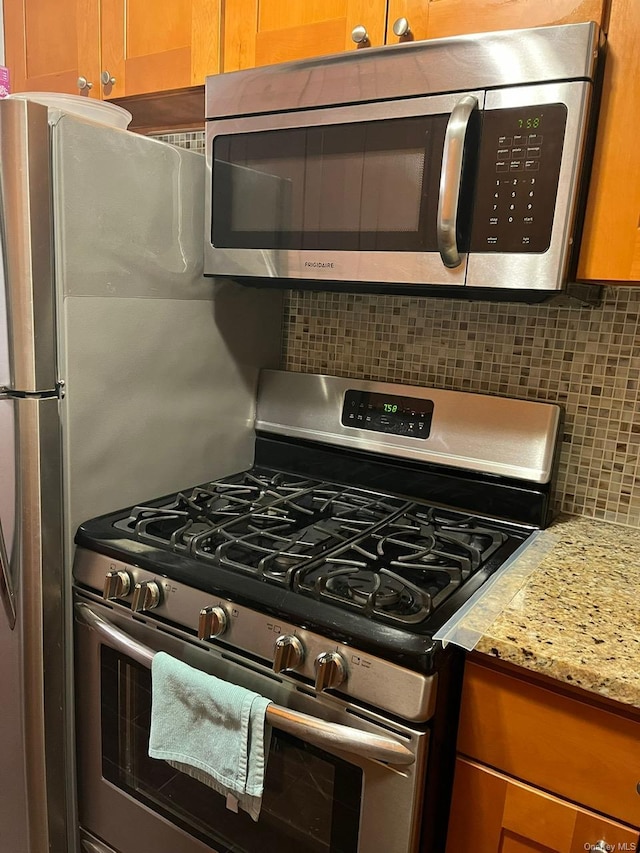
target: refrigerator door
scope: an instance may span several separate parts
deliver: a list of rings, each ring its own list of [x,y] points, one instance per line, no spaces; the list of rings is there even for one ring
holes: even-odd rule
[[[48,114],[40,105],[0,100],[0,236],[3,276],[0,289],[0,511],[3,532],[2,579],[3,605],[0,609],[0,753],[3,757],[0,778],[0,849],[17,853],[67,853],[63,710],[64,692],[62,633],[63,617],[60,418],[56,387],[56,375],[51,207],[51,177]]]
[[[51,180],[48,114],[47,108],[27,101],[6,99],[0,102],[0,202],[8,314],[10,388],[22,394],[54,391],[57,379],[51,220]]]
[[[0,390],[0,573],[0,597],[10,629],[14,628],[16,619],[14,585],[10,570],[10,560],[13,548],[16,492],[15,485],[15,424],[14,401],[10,398],[3,398]],[[0,389],[5,388],[10,385],[11,379],[9,360],[8,322],[2,246],[0,241]]]

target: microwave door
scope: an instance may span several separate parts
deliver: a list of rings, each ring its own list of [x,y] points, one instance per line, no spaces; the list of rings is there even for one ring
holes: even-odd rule
[[[484,91],[360,104],[290,113],[240,117],[208,122],[207,159],[210,168],[205,273],[243,278],[297,279],[318,285],[325,282],[359,284],[460,286],[465,284],[468,232],[466,220],[473,176],[469,167],[475,145]]]

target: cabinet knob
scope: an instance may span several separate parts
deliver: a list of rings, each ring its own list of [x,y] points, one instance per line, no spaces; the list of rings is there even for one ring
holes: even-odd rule
[[[399,17],[393,24],[392,28],[395,35],[400,38],[410,36],[411,34],[410,26],[407,18],[403,17]]]
[[[131,577],[126,571],[113,571],[107,572],[103,590],[103,598],[106,600],[112,600],[126,597],[130,591],[131,585]]]
[[[154,581],[146,581],[135,584],[131,607],[133,612],[141,612],[155,608],[160,604],[161,598],[160,589],[158,583]]]
[[[603,840],[599,840],[593,845],[589,846],[589,850],[593,853],[610,853],[612,847]]]
[[[101,81],[104,86],[110,85],[113,86],[116,82],[116,78],[112,76],[109,71],[105,70],[101,74]]]
[[[227,615],[224,609],[219,606],[212,606],[201,609],[199,614],[198,633],[198,638],[202,640],[207,640],[220,636],[226,631],[228,623]]]
[[[93,83],[87,80],[87,78],[83,76],[79,76],[77,79],[77,86],[80,91],[82,91],[86,89],[89,90],[93,87]]]
[[[358,25],[353,28],[351,35],[352,41],[357,44],[361,45],[369,43],[369,38],[368,33],[365,26],[361,25]]]
[[[315,661],[315,687],[318,692],[337,687],[344,682],[347,676],[346,665],[341,655],[336,652],[327,652],[319,655]]]
[[[304,649],[300,640],[294,635],[282,635],[275,640],[274,651],[274,657],[273,668],[275,672],[293,671],[300,666],[304,659]]]

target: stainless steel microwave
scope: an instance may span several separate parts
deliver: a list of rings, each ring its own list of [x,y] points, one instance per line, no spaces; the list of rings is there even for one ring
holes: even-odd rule
[[[400,44],[207,77],[206,86],[206,148],[208,172],[206,196],[205,273],[256,283],[395,292],[454,291],[462,295],[522,291],[543,295],[563,288],[568,273],[587,147],[602,36],[595,23],[498,32]]]

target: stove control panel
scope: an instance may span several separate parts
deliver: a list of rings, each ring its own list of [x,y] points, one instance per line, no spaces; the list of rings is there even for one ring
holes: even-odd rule
[[[202,619],[207,630],[213,632],[220,629],[226,617],[224,632],[199,641],[220,646],[237,654],[249,653],[252,659],[264,660],[264,666],[282,673],[281,678],[320,692],[333,689],[355,702],[361,701],[406,720],[424,722],[434,714],[437,674],[426,675],[344,643],[339,643],[297,624],[276,618],[225,598],[207,593],[135,565],[111,558],[80,547],[75,550],[74,579],[89,595],[102,598],[106,575],[114,573],[129,577],[130,588],[127,595],[119,586],[119,596],[110,606],[123,610],[141,613],[153,625],[159,616],[165,624],[186,632],[195,643]],[[126,583],[121,576],[118,583]]]
[[[423,439],[429,438],[434,408],[433,400],[356,390],[346,390],[344,400],[341,421],[344,426]]]

